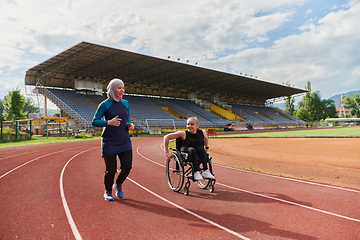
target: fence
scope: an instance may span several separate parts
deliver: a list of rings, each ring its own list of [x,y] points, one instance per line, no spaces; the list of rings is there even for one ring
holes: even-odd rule
[[[148,129],[150,134],[160,134],[162,133],[162,129],[171,129],[176,132],[176,128],[175,123],[173,119],[145,119],[147,128]]]
[[[4,121],[2,117],[0,120],[0,142],[6,141],[23,140],[30,139],[34,135],[40,135],[46,137],[65,137],[69,138],[69,135],[75,134],[74,135],[78,134],[81,130],[77,129],[75,125],[70,127],[68,122],[45,121],[29,119],[10,121]]]
[[[30,139],[33,134],[33,121],[32,119],[28,119],[11,121],[4,121],[2,116],[0,119],[0,141],[6,141],[19,140]]]

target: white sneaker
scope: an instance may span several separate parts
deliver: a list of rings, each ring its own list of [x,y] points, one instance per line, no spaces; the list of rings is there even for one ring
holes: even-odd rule
[[[110,191],[106,191],[105,189],[104,197],[106,201],[113,201],[114,199],[112,195],[112,192]]]
[[[203,171],[201,174],[203,178],[215,179],[215,178],[211,173],[209,170],[205,170],[207,171]]]
[[[194,179],[197,180],[203,180],[203,176],[202,178],[200,171],[198,171],[194,173]]]

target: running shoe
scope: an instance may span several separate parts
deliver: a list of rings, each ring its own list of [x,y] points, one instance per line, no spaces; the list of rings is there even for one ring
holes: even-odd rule
[[[106,191],[105,189],[104,197],[106,201],[113,201],[114,199],[112,195],[112,192],[110,191]]]
[[[117,197],[119,198],[123,198],[124,196],[124,194],[122,190],[122,183],[121,185],[117,185],[116,182],[113,187],[115,191]]]
[[[203,178],[214,179],[216,178],[213,176],[209,170],[205,170],[207,171],[203,171],[201,174]]]

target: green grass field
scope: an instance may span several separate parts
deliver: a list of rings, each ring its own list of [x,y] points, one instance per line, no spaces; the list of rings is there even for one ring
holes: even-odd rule
[[[254,133],[226,134],[228,135],[217,135],[217,137],[227,137],[225,138],[232,137],[360,137],[360,127],[335,127],[320,129],[293,130],[291,131],[273,131]]]
[[[360,137],[360,127],[331,127],[333,128],[315,129],[300,130],[284,131],[273,131],[254,133],[245,133],[235,134],[217,135],[218,138],[240,137],[244,138],[245,137],[270,137],[268,138],[277,137]],[[65,137],[48,137],[50,138],[42,137],[32,137],[32,139],[28,140],[13,142],[6,142],[0,143],[0,147],[18,146],[20,145],[35,144],[55,142],[76,141],[76,140],[87,139],[87,137],[83,137],[77,138],[71,137],[68,139]],[[94,138],[99,138],[98,136]]]
[[[85,134],[79,134],[79,136],[75,138],[76,137],[71,136],[68,140],[66,137],[34,137],[34,135],[31,139],[27,140],[16,141],[10,142],[12,141],[6,142],[0,142],[0,148],[3,147],[18,146],[32,144],[50,143],[63,142],[72,141],[88,139],[97,138],[101,138],[99,137],[95,137],[89,136]]]

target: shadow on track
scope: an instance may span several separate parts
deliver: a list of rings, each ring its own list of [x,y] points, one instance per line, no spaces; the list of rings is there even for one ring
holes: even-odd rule
[[[267,222],[261,221],[235,214],[216,214],[209,212],[205,211],[201,211],[193,209],[188,209],[188,210],[208,219],[215,221],[219,224],[227,227],[239,233],[254,232],[259,232],[263,234],[280,237],[303,240],[303,239],[314,240],[317,238],[311,236],[285,230],[273,228],[271,224]],[[188,214],[173,207],[169,207],[153,203],[146,202],[133,199],[130,198],[117,201],[115,201],[119,204],[132,208],[138,209],[138,210],[150,212],[156,214],[167,217],[183,219],[185,224],[186,223],[192,226],[195,226],[203,228],[212,228],[212,226],[206,223],[199,219],[195,218]]]

